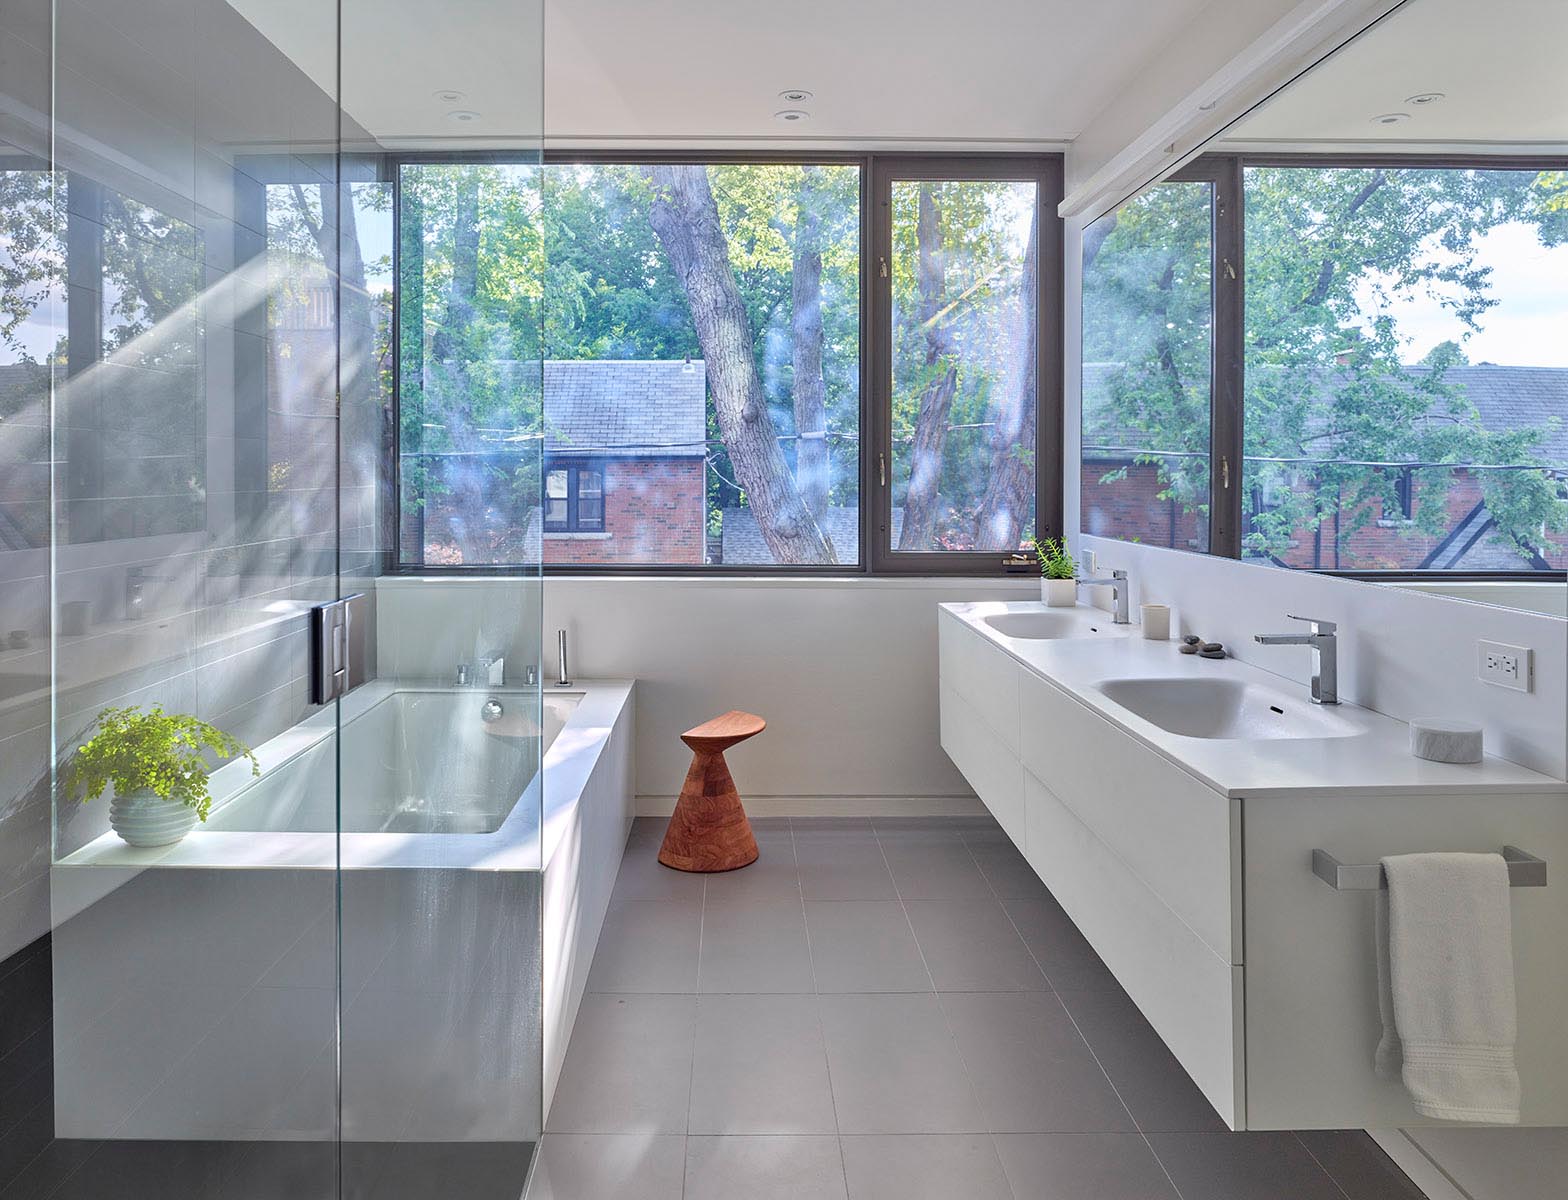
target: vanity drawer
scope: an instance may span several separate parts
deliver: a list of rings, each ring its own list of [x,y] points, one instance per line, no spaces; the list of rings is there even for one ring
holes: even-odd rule
[[[1066,694],[1027,671],[1020,688],[1020,757],[1027,771],[1048,782],[1054,794],[1141,880],[1215,952],[1230,963],[1242,962],[1239,843],[1239,805],[1199,781]]]
[[[1222,1118],[1233,1128],[1241,1128],[1245,1112],[1240,1100],[1243,1077],[1240,1009],[1242,970],[1215,953],[1064,804],[1043,783],[1025,771],[1026,858]]]
[[[1335,796],[1301,800],[1245,800],[1246,1030],[1249,1127],[1278,1129],[1336,1127],[1394,1128],[1433,1123],[1416,1113],[1400,1081],[1378,1079],[1371,1065],[1380,1030],[1377,1006],[1373,891],[1333,890],[1311,871],[1311,851],[1320,846],[1345,862],[1371,863],[1388,854],[1448,850],[1486,850],[1513,844],[1549,860],[1548,887],[1511,889],[1511,910],[1523,1124],[1568,1125],[1568,1024],[1561,1015],[1568,982],[1568,877],[1556,868],[1568,860],[1568,803],[1554,796]]]
[[[954,689],[970,703],[1011,754],[1017,755],[1019,748],[1019,690],[1023,669],[1018,662],[951,613],[942,610],[939,621],[939,677],[943,685]]]
[[[944,684],[940,697],[940,738],[943,749],[1021,852],[1025,847],[1025,831],[1022,768],[1015,754],[979,714],[974,703]]]

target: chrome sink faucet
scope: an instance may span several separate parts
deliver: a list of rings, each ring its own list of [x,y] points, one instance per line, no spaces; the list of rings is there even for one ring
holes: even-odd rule
[[[1113,589],[1114,605],[1113,624],[1126,625],[1130,623],[1129,606],[1129,583],[1127,570],[1121,569],[1114,569],[1109,577],[1090,578],[1077,580],[1078,587],[1093,586],[1109,586]]]
[[[1335,622],[1290,615],[1290,619],[1307,622],[1310,632],[1303,634],[1271,634],[1255,635],[1255,642],[1264,645],[1306,645],[1316,650],[1316,670],[1311,681],[1311,698],[1314,703],[1331,705],[1339,703],[1337,692],[1337,626]]]

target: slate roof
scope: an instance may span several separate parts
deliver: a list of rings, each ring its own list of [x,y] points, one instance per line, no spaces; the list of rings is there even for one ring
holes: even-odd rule
[[[1538,461],[1552,466],[1568,466],[1568,368],[1503,366],[1483,363],[1450,367],[1445,378],[1462,387],[1464,396],[1475,406],[1484,429],[1500,431],[1531,427],[1548,428],[1555,417],[1557,424],[1538,442]],[[1082,384],[1085,412],[1090,414],[1085,430],[1085,444],[1137,449],[1154,444],[1146,431],[1118,426],[1108,420],[1095,421],[1095,404],[1106,402],[1111,379],[1121,363],[1084,363]],[[1430,368],[1414,366],[1404,368],[1412,380],[1424,376]],[[1101,452],[1100,459],[1125,457],[1109,452]]]
[[[753,511],[747,507],[731,507],[723,510],[722,535],[723,562],[727,565],[740,564],[770,564],[774,561],[758,527]],[[824,522],[839,563],[855,564],[859,557],[859,509],[850,507],[829,507]],[[892,513],[892,537],[895,544],[901,530],[902,508],[895,508]]]
[[[702,457],[706,452],[706,374],[703,360],[545,360],[543,371],[546,454],[552,457]]]

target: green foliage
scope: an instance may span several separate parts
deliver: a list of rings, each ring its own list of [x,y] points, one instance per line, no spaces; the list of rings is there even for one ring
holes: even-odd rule
[[[211,810],[209,754],[226,759],[244,757],[250,761],[253,776],[259,775],[259,764],[250,749],[232,736],[188,714],[167,714],[157,704],[145,710],[138,706],[105,708],[96,717],[93,736],[79,747],[71,763],[66,784],[68,793],[86,802],[100,797],[111,783],[119,795],[146,788],[159,797],[192,808],[203,822]]]
[[[1076,577],[1076,563],[1064,538],[1035,537],[1034,544],[1042,575],[1045,579],[1060,580],[1070,580]]]

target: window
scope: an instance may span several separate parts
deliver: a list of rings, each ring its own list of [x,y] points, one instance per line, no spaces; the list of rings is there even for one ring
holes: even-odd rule
[[[549,464],[545,472],[544,517],[543,529],[546,535],[553,533],[603,533],[605,529],[605,478],[603,468],[595,464]]]
[[[1037,533],[1051,535],[1059,530],[1059,435],[1054,384],[1059,375],[1056,292],[1059,226],[1054,216],[1061,183],[1052,163],[1037,159],[960,160],[925,158],[880,161],[876,181],[877,211],[886,217],[877,226],[877,329],[884,352],[877,365],[878,435],[875,565],[884,570],[975,571],[1029,546]]]
[[[1353,157],[1341,159],[1217,156],[1151,189],[1085,231],[1083,525],[1091,533],[1244,557],[1285,567],[1363,572],[1542,572],[1568,568],[1568,351],[1554,331],[1568,324],[1568,233],[1561,223],[1568,182],[1566,164]]]

